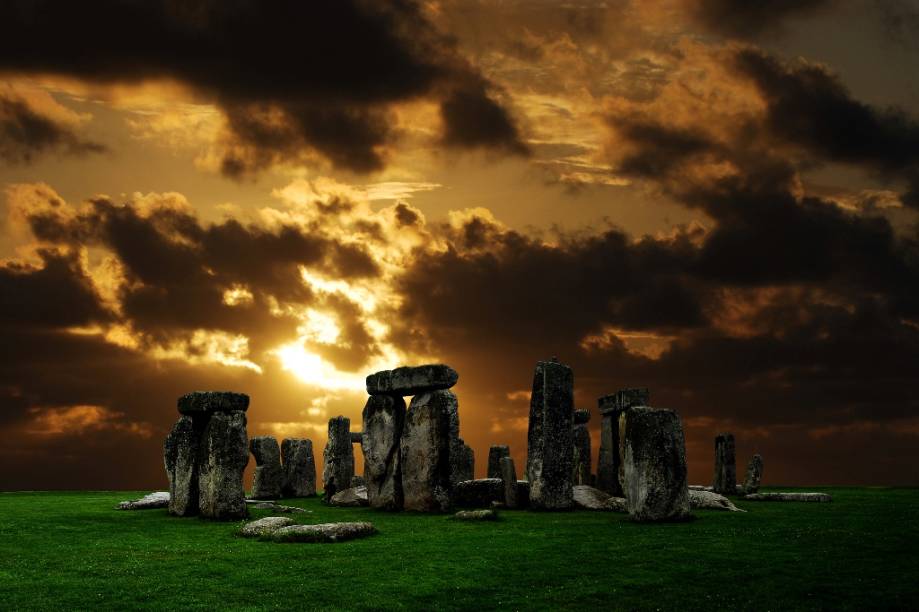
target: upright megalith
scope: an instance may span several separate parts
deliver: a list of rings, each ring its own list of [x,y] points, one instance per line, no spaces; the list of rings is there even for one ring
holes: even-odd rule
[[[451,465],[450,459],[451,445],[451,416],[457,405],[456,396],[449,390],[441,389],[414,396],[407,412],[402,433],[400,453],[404,509],[425,512],[433,511],[446,512],[452,506]]]
[[[501,478],[501,473],[500,462],[502,458],[510,456],[509,450],[509,446],[505,445],[494,445],[489,448],[489,452],[486,478]]]
[[[404,396],[417,395],[439,390],[446,390],[455,385],[458,380],[458,373],[452,368],[443,364],[430,364],[421,366],[407,367],[402,367],[391,370],[385,370],[366,376],[366,388],[369,395],[395,395]]]
[[[459,439],[459,444],[451,450],[451,481],[454,487],[460,482],[474,479],[475,457],[474,450],[461,439]]]
[[[354,475],[354,455],[350,432],[350,418],[339,416],[329,420],[328,427],[328,441],[323,453],[324,464],[323,471],[323,477],[324,501],[328,502],[335,493],[349,488],[351,480]]]
[[[621,458],[619,418],[623,411],[634,406],[648,406],[650,399],[650,394],[648,388],[626,388],[598,399],[598,407],[601,414],[601,431],[597,478],[597,487],[615,497],[624,497],[623,485],[624,473]]]
[[[501,478],[503,482],[504,490],[504,503],[507,508],[513,509],[518,507],[517,482],[516,470],[514,462],[512,458],[508,456],[501,458],[500,462]]]
[[[368,493],[368,500],[371,507],[389,510],[399,510],[403,507],[402,478],[400,451],[400,443],[403,431],[406,409],[405,402],[401,396],[381,395],[370,395],[362,412],[363,428],[362,446],[364,457],[364,477]]]
[[[312,441],[308,439],[298,438],[283,439],[281,446],[282,464],[284,475],[282,489],[283,495],[287,497],[308,497],[316,494],[316,469]]]
[[[534,509],[547,510],[564,510],[572,507],[572,452],[573,398],[573,374],[571,368],[560,363],[554,357],[548,361],[539,361],[535,369],[530,408],[526,473],[530,486],[530,504]]]
[[[743,494],[749,494],[757,493],[760,487],[764,466],[762,457],[758,454],[754,454],[747,467],[745,480],[743,484]]]
[[[589,410],[575,410],[574,415],[574,423],[572,432],[573,442],[573,466],[572,479],[574,485],[590,485],[592,464],[591,449],[591,440],[588,425],[591,416]]]
[[[247,514],[243,484],[243,473],[249,457],[246,428],[247,421],[245,412],[239,411],[215,412],[209,420],[202,435],[199,457],[199,510],[201,515],[208,518],[223,520],[244,518]]]
[[[734,436],[729,433],[723,433],[716,436],[715,441],[715,466],[713,486],[713,492],[724,495],[731,495],[736,494],[736,466],[735,445]]]
[[[245,412],[249,404],[249,396],[240,393],[207,391],[189,393],[180,397],[176,403],[180,417],[166,438],[164,445],[164,462],[170,485],[169,513],[180,516],[202,515],[211,518],[234,518],[245,515],[245,506],[236,503],[235,494],[242,489],[242,471],[248,461]],[[215,419],[220,422],[211,427]]]
[[[251,497],[255,499],[276,499],[281,496],[284,477],[281,462],[281,451],[276,439],[271,436],[257,436],[249,440],[249,449],[256,462]]]
[[[624,485],[628,511],[632,520],[643,522],[685,520],[691,516],[683,429],[678,414],[671,410],[640,406],[629,408],[621,413],[619,426],[622,436],[622,455],[625,479]]]

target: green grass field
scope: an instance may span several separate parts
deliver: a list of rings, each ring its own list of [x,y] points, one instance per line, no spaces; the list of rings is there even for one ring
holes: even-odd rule
[[[919,609],[919,489],[823,487],[835,496],[831,504],[737,502],[748,514],[698,510],[696,521],[680,524],[641,525],[630,523],[625,515],[582,511],[553,514],[505,510],[499,522],[459,523],[445,516],[379,513],[368,509],[327,508],[313,498],[289,501],[313,511],[294,516],[298,523],[370,519],[380,531],[372,538],[336,544],[280,544],[235,537],[236,524],[170,517],[165,510],[115,511],[115,502],[137,496],[126,492],[0,493],[0,607],[4,610],[39,609],[420,609],[797,609]],[[253,511],[253,518],[269,515],[268,511]]]

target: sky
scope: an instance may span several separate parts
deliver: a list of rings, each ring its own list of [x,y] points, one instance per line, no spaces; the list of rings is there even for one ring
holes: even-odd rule
[[[555,356],[574,369],[576,407],[591,409],[595,462],[600,424],[596,398],[625,387],[648,386],[652,405],[677,410],[683,421],[691,482],[712,481],[715,434],[734,432],[740,474],[753,452],[764,456],[766,485],[919,485],[919,2],[852,0],[607,0],[457,0],[309,3],[290,0],[98,0],[13,0],[0,4],[0,403],[0,489],[163,489],[162,446],[181,394],[198,389],[249,393],[248,434],[312,438],[320,466],[328,419],[345,414],[359,431],[366,374],[398,366],[443,361],[458,370],[461,435],[474,449],[481,478],[491,444],[508,444],[519,467],[525,464],[529,395],[535,362]]]

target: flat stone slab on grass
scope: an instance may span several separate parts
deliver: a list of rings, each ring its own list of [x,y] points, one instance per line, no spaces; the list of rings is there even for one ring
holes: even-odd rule
[[[491,509],[485,509],[481,510],[465,510],[457,512],[452,518],[456,520],[467,521],[494,521],[498,520],[498,513]]]
[[[573,487],[573,500],[575,505],[579,508],[588,510],[620,512],[627,513],[627,507],[625,498],[614,497],[607,493],[591,486],[583,485],[577,485]]]
[[[247,500],[247,504],[251,505],[253,509],[266,510],[270,510],[275,512],[288,513],[302,513],[313,512],[296,506],[292,506],[282,505],[271,501],[251,500]]]
[[[366,376],[366,389],[369,395],[379,394],[409,396],[447,389],[455,385],[458,380],[458,373],[452,368],[443,364],[430,364],[414,367],[402,367],[391,370],[385,370]]]
[[[193,415],[217,412],[247,411],[250,398],[246,394],[231,392],[207,391],[200,391],[186,394],[180,397],[177,403],[179,413],[185,415]]]
[[[160,492],[153,492],[135,500],[128,500],[120,502],[116,508],[122,510],[138,510],[164,508],[168,507],[170,499],[170,495],[168,491],[162,491]]]
[[[255,520],[244,524],[238,532],[241,537],[262,537],[271,535],[280,528],[289,526],[293,524],[293,520],[287,517],[271,516]]]
[[[779,501],[802,502],[819,502],[824,503],[833,501],[829,494],[816,492],[771,492],[769,493],[758,493],[746,495],[742,499],[746,501]]]
[[[292,525],[278,529],[271,534],[271,538],[275,541],[284,543],[293,542],[311,543],[336,542],[365,537],[377,533],[376,528],[370,522],[341,522],[337,523],[327,523],[311,525]]]
[[[357,507],[369,505],[368,490],[366,486],[360,486],[343,490],[333,495],[328,505],[342,507]]]
[[[691,509],[700,509],[723,510],[735,512],[747,512],[737,507],[725,496],[709,491],[690,489],[689,493]]]

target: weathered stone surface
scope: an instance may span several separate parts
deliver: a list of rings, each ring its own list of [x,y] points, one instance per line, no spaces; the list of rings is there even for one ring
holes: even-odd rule
[[[350,439],[352,444],[362,444],[363,436],[363,432],[350,432]]]
[[[564,510],[572,507],[572,457],[573,393],[573,374],[571,368],[554,360],[538,362],[535,369],[530,407],[526,474],[530,485],[530,508],[542,510]]]
[[[573,498],[574,504],[578,507],[589,510],[602,510],[606,509],[605,504],[612,496],[605,492],[590,486],[584,485],[575,485],[573,488]]]
[[[409,396],[427,393],[432,391],[448,389],[456,384],[459,374],[452,368],[443,364],[429,364],[415,367],[402,367],[391,370],[385,370],[369,375],[366,379],[366,388],[369,395],[379,394]]]
[[[341,507],[357,507],[369,505],[368,495],[368,491],[367,487],[361,486],[340,491],[333,495],[329,501],[329,505]]]
[[[517,508],[525,508],[529,507],[529,496],[530,486],[528,481],[524,480],[517,480]]]
[[[622,436],[626,496],[630,518],[640,522],[685,520],[691,517],[683,429],[676,411],[646,407],[632,407],[621,413],[619,426]]]
[[[476,508],[488,508],[495,502],[503,503],[505,499],[505,492],[504,481],[498,477],[459,482],[454,490],[454,502],[457,507]]]
[[[452,411],[456,409],[457,398],[450,390],[438,390],[432,392],[415,395],[406,414],[400,448],[400,457],[402,473],[403,505],[406,510],[428,512],[432,511],[447,512],[451,506],[451,464],[450,460],[451,442],[450,432]]]
[[[586,409],[576,409],[573,414],[573,425],[581,425],[588,424],[591,418],[590,410]]]
[[[456,451],[451,453],[451,481],[454,486],[460,482],[474,479],[474,475],[475,459],[474,450],[460,439],[460,444],[452,450]]]
[[[609,511],[621,513],[628,513],[628,506],[626,498],[622,497],[616,497],[612,496],[605,503],[605,509]]]
[[[212,415],[203,432],[199,452],[199,509],[202,516],[213,519],[226,520],[243,518],[247,514],[243,484],[243,472],[248,462],[248,450],[246,428],[246,413],[238,412],[217,412]]]
[[[736,507],[727,497],[714,492],[691,489],[689,491],[691,508],[696,509],[701,509],[724,510],[736,512],[744,512],[746,511]]]
[[[255,499],[275,499],[281,496],[284,476],[281,464],[281,451],[276,439],[270,436],[258,436],[250,439],[249,444],[249,450],[255,459],[256,465],[253,478],[251,497]]]
[[[168,504],[170,514],[178,516],[191,516],[199,514],[199,492],[198,463],[200,451],[201,436],[206,422],[204,419],[194,419],[190,416],[184,415],[178,419],[164,443],[164,461],[169,483],[170,500]]]
[[[452,516],[455,520],[468,521],[494,521],[498,520],[498,513],[492,509],[482,509],[478,510],[463,510],[456,513]]]
[[[768,493],[757,493],[745,495],[742,500],[749,501],[778,501],[801,502],[831,502],[832,498],[830,494],[815,492],[770,492]]]
[[[736,468],[735,445],[734,435],[728,433],[722,433],[715,437],[715,471],[713,483],[713,492],[721,494],[736,494]]]
[[[328,441],[323,454],[324,461],[323,476],[324,500],[328,501],[339,491],[349,488],[351,479],[354,475],[354,456],[352,444],[350,437],[350,420],[342,415],[329,420],[328,427]]]
[[[572,478],[573,485],[590,485],[591,481],[592,455],[590,432],[586,423],[575,423],[572,430],[572,437],[573,441],[572,450],[573,463]]]
[[[750,494],[757,493],[760,487],[764,467],[762,457],[758,454],[754,454],[749,463],[747,468],[745,480],[742,488],[744,494]]]
[[[309,525],[292,525],[278,529],[271,534],[271,538],[276,542],[289,543],[309,543],[338,542],[370,536],[378,532],[370,522],[340,522],[338,523],[328,523]]]
[[[648,388],[626,388],[598,399],[598,407],[601,414],[601,430],[596,487],[616,497],[624,497],[624,471],[621,460],[622,450],[620,446],[621,438],[619,427],[619,417],[622,411],[634,406],[649,405],[650,395]]]
[[[364,477],[356,475],[351,478],[350,488],[366,487],[366,481]]]
[[[517,494],[517,478],[515,465],[512,457],[502,457],[500,463],[504,494],[504,503],[507,508],[513,509],[518,507]]]
[[[316,495],[316,469],[312,441],[308,439],[298,438],[284,439],[281,445],[282,465],[284,476],[282,490],[283,495],[287,497],[307,497]]]
[[[270,516],[272,517],[266,517],[245,523],[239,530],[238,534],[243,537],[264,537],[269,536],[279,529],[293,524],[293,520],[287,517]]]
[[[509,447],[506,445],[494,445],[489,448],[489,451],[487,469],[487,478],[501,478],[501,473],[500,462],[502,458],[509,457]]]
[[[166,508],[169,506],[170,498],[170,493],[167,491],[153,492],[138,499],[125,501],[120,502],[116,508],[122,510],[137,510]]]
[[[204,391],[187,393],[180,397],[177,402],[179,413],[185,415],[199,415],[217,412],[227,412],[246,411],[249,404],[249,396],[245,394],[232,392]]]
[[[253,509],[268,510],[278,512],[291,514],[298,513],[311,513],[311,511],[296,506],[282,505],[272,501],[246,500],[246,503],[251,505]]]
[[[400,510],[403,506],[402,479],[400,444],[404,425],[406,406],[401,396],[373,395],[368,398],[363,411],[363,431],[364,477],[368,491],[369,503],[372,507],[389,510]]]
[[[713,487],[712,486],[702,485],[690,485],[688,486],[689,490],[704,491],[713,491]]]

